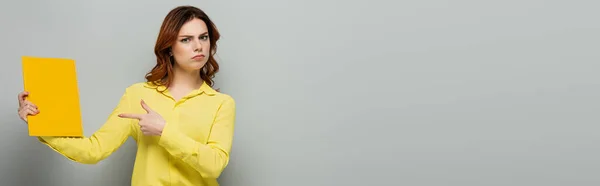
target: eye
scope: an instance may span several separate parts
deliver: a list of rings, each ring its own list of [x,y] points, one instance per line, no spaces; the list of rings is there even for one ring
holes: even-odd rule
[[[208,36],[204,35],[205,36],[201,36],[200,39],[203,40],[207,40],[210,38]]]
[[[186,43],[184,42],[189,42],[189,38],[183,38],[185,39],[181,39],[180,41]]]

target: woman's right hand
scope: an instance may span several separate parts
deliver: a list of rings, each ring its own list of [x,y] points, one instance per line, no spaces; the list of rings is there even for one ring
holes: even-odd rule
[[[22,91],[18,96],[19,105],[18,112],[19,117],[24,121],[27,122],[27,116],[30,115],[37,115],[39,112],[38,107],[34,104],[26,99],[26,98],[29,94],[30,93],[26,91]]]

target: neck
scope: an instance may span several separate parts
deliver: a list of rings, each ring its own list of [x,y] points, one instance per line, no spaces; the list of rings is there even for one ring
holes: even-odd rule
[[[203,84],[203,81],[200,76],[199,70],[187,71],[176,66],[174,67],[173,80],[170,88],[197,89]]]

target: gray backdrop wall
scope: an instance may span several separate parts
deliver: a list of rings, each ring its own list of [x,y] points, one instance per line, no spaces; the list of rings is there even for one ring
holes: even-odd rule
[[[600,109],[600,52],[599,2],[581,0],[563,1],[516,0],[494,1],[459,0],[399,1],[344,1],[322,0],[286,1],[268,0],[240,1],[126,1],[24,0],[0,2],[0,75],[2,86],[0,95],[0,185],[129,185],[135,152],[135,143],[131,139],[109,158],[95,165],[84,165],[71,162],[27,135],[26,125],[17,117],[17,95],[22,89],[20,57],[24,55],[74,58],[77,62],[85,134],[89,136],[102,125],[126,86],[143,80],[143,76],[154,64],[153,47],[160,24],[167,12],[178,5],[191,4],[202,8],[213,18],[223,35],[218,50],[222,69],[217,78],[217,87],[236,98],[238,117],[231,163],[221,178],[221,183],[228,186],[385,185],[529,186],[600,185],[599,117],[597,113]]]

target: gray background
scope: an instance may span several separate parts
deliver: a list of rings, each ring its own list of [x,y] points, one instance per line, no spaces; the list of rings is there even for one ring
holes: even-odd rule
[[[84,165],[71,162],[28,136],[26,125],[17,117],[17,95],[22,89],[20,57],[24,55],[73,58],[77,60],[85,134],[89,136],[101,126],[127,86],[143,80],[143,76],[154,64],[153,47],[160,24],[167,12],[178,5],[189,4],[201,7],[213,18],[223,35],[218,49],[222,70],[217,79],[217,87],[236,98],[238,106],[237,125],[231,163],[220,180],[226,186],[380,185],[532,186],[600,185],[599,119],[597,112],[600,108],[599,60],[600,34],[598,2],[580,0],[560,1],[516,0],[494,1],[459,0],[397,1],[344,1],[322,0],[286,1],[268,0],[240,1],[74,1],[21,0],[0,2],[0,49],[2,89],[0,95],[0,185],[129,185],[136,145],[131,139],[110,157],[96,165]]]

